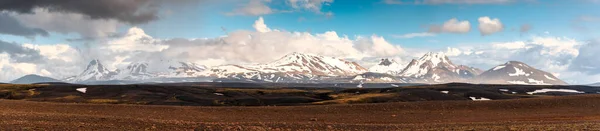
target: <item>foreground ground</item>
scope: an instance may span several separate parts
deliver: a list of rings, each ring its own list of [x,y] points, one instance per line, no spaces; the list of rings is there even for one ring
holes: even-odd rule
[[[36,102],[21,100],[0,100],[0,127],[4,130],[88,130],[92,129],[109,130],[232,130],[366,130],[413,130],[417,129],[432,130],[595,130],[600,129],[600,95],[572,95],[570,96],[557,96],[517,99],[485,101],[442,101],[402,102],[363,104],[344,104],[297,106],[261,106],[251,107],[229,106],[208,107],[192,106],[169,106],[147,105],[65,103]]]

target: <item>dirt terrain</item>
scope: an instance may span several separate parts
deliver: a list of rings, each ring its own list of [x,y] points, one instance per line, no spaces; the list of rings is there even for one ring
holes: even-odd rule
[[[168,106],[146,105],[110,104],[60,103],[38,102],[19,100],[0,100],[0,128],[7,130],[123,130],[479,130],[600,130],[600,95],[572,95],[567,96],[485,101],[436,101],[414,102],[401,102],[366,104],[346,104],[324,105],[294,106],[255,106],[251,107],[231,106],[206,107],[202,106]]]

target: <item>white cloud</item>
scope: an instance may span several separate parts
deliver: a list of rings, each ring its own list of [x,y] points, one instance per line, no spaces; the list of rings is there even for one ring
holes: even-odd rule
[[[454,18],[452,18],[444,23],[443,25],[434,25],[430,26],[429,31],[429,32],[438,33],[467,33],[470,31],[471,27],[470,22],[466,20],[464,21],[459,21],[458,19]]]
[[[268,4],[272,2],[272,0],[250,0],[249,2],[230,12],[226,13],[226,15],[250,15],[257,16],[283,12],[302,11],[309,11],[318,14],[324,15],[329,18],[333,16],[333,12],[330,11],[326,12],[322,11],[323,6],[327,6],[334,2],[331,0],[285,0],[286,5],[287,6],[275,9],[271,8]]]
[[[583,45],[587,45],[584,42],[569,38],[561,37],[546,37],[533,36],[529,40],[524,41],[495,42],[474,46],[452,47],[455,48],[460,48],[469,49],[468,53],[465,51],[459,55],[455,56],[450,55],[452,60],[456,63],[479,67],[486,70],[496,65],[512,60],[521,61],[541,70],[560,75],[558,77],[572,84],[577,84],[588,83],[594,80],[587,78],[591,75],[582,75],[581,71],[570,69],[570,68],[581,64],[573,62],[580,54],[580,50],[584,50],[584,48],[579,48]],[[455,49],[449,48],[447,52],[457,52]],[[600,65],[593,63],[591,67],[600,67]],[[594,60],[585,60],[589,62]]]
[[[228,13],[225,14],[230,15],[256,15],[254,16],[260,15],[264,15],[274,13],[274,12],[270,7],[265,4],[272,1],[270,0],[250,0],[248,3],[240,8]]]
[[[504,28],[503,24],[501,22],[498,18],[490,19],[489,17],[485,16],[484,17],[480,17],[478,20],[479,24],[479,30],[481,33],[481,35],[488,35],[502,31]]]
[[[423,32],[421,33],[412,33],[400,35],[392,35],[392,37],[396,38],[400,38],[405,39],[419,37],[429,37],[434,36],[437,34],[427,32]]]
[[[324,14],[321,10],[324,5],[328,5],[334,2],[332,1],[334,0],[287,0],[287,3],[293,8],[299,10],[308,10],[316,13],[323,14]]]
[[[254,25],[253,26],[256,31],[261,32],[270,32],[271,30],[271,29],[267,27],[267,26],[264,22],[264,21],[263,17],[259,17],[259,19],[255,21]]]
[[[463,54],[460,49],[456,48],[447,47],[446,53],[445,51],[444,54],[446,54],[448,56],[457,56]]]
[[[506,42],[496,43],[492,43],[492,45],[494,48],[503,49],[522,49],[526,48],[526,43],[522,41],[515,41],[513,42]]]
[[[40,54],[46,58],[52,60],[58,60],[67,62],[71,62],[75,61],[73,57],[74,56],[79,55],[78,51],[70,46],[65,44],[44,45],[25,44],[21,46],[39,51]]]
[[[133,27],[128,30],[128,31],[122,38],[109,41],[106,48],[111,49],[109,50],[117,52],[130,51],[140,51],[155,52],[163,50],[169,48],[169,46],[167,45],[162,45],[157,43],[158,41],[154,39],[150,36],[146,34],[145,33],[141,28]]]

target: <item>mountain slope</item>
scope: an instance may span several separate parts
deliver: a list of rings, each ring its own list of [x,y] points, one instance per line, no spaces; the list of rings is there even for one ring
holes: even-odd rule
[[[410,82],[425,83],[435,83],[458,82],[464,82],[471,78],[475,77],[481,73],[480,69],[475,68],[462,65],[455,65],[442,53],[435,53],[429,52],[419,59],[418,60],[414,59],[403,70],[399,75],[410,79],[409,83]]]
[[[196,63],[186,62],[177,62],[177,63],[172,65],[168,67],[169,71],[170,71],[168,77],[196,77],[200,75],[202,74],[200,73],[204,71],[208,68],[206,66],[197,64]]]
[[[221,77],[235,74],[254,73],[296,74],[301,74],[310,76],[314,75],[323,76],[347,76],[354,75],[366,72],[366,69],[357,64],[357,63],[331,57],[318,56],[318,55],[303,54],[294,52],[283,57],[273,62],[267,64],[247,65],[244,66],[240,65],[227,65],[214,67],[209,70],[211,74],[210,75],[220,76]]]
[[[14,80],[9,83],[18,84],[30,84],[37,83],[54,82],[62,82],[62,81],[54,79],[55,78],[46,77],[33,74],[29,74],[31,75],[26,75],[17,79]]]
[[[404,66],[400,64],[393,60],[388,59],[386,58],[387,59],[382,59],[379,64],[373,66],[369,68],[368,72],[380,73],[384,73],[394,75],[401,73],[404,68]]]
[[[91,61],[90,61],[85,70],[81,73],[79,75],[67,78],[65,81],[75,82],[90,81],[109,80],[114,79],[112,78],[118,74],[118,72],[108,70],[99,60],[93,60]]]
[[[559,79],[550,73],[539,70],[532,67],[524,63],[516,61],[510,61],[504,64],[499,65],[484,72],[477,77],[474,82],[476,83],[497,84],[519,84],[540,85],[566,85],[567,83]]]
[[[149,79],[154,77],[157,75],[148,72],[148,67],[150,66],[146,63],[132,63],[123,69],[116,69],[118,70],[114,71],[118,73],[118,76],[116,76],[116,79],[127,80],[140,80]]]

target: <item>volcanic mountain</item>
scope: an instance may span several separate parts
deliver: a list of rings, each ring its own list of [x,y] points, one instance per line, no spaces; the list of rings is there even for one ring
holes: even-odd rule
[[[369,68],[369,72],[380,73],[384,73],[392,75],[396,75],[400,73],[404,68],[404,66],[400,64],[393,60],[385,58],[386,59],[381,59],[380,63]]]
[[[428,52],[418,60],[414,59],[399,73],[400,76],[408,78],[408,82],[427,83],[436,83],[459,82],[464,82],[480,74],[482,71],[479,69],[462,65],[455,65],[442,53],[436,53]]]
[[[62,81],[54,79],[55,78],[46,77],[33,74],[29,74],[31,75],[26,75],[17,79],[14,80],[9,83],[18,84],[27,84],[40,83],[57,82],[62,82]]]
[[[539,70],[532,67],[524,63],[516,61],[510,61],[503,64],[494,67],[482,73],[474,79],[474,83],[499,84],[522,84],[543,85],[566,85],[567,83],[559,79],[550,73]]]
[[[211,72],[222,75],[230,74],[249,73],[255,72],[266,73],[275,73],[298,74],[314,75],[327,76],[347,76],[354,75],[366,72],[366,69],[354,62],[347,61],[342,59],[331,57],[326,57],[317,55],[307,54],[298,53],[294,52],[283,57],[277,60],[267,64],[248,65],[244,66],[238,65],[231,65],[219,66],[211,68]]]
[[[109,80],[113,79],[114,76],[118,74],[118,72],[109,70],[105,67],[103,65],[99,60],[93,60],[91,61],[90,61],[86,68],[83,72],[76,76],[70,77],[65,79],[65,81],[74,82],[90,81]]]

